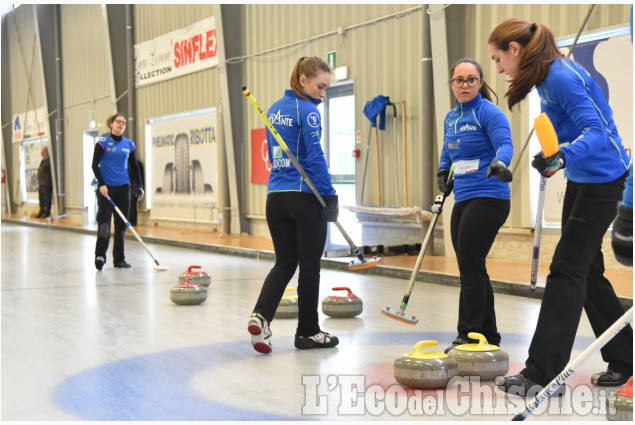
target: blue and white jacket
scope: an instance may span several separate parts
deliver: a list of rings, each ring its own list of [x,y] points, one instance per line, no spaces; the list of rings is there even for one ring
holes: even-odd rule
[[[444,141],[438,170],[449,170],[453,165],[454,187],[455,202],[459,202],[476,197],[488,197],[506,200],[510,198],[509,184],[501,181],[495,177],[486,178],[486,172],[492,160],[501,160],[508,167],[513,155],[513,147],[509,122],[502,110],[479,93],[473,100],[465,103],[457,102],[457,106],[448,112],[444,120]]]
[[[283,98],[274,103],[268,111],[267,116],[292,153],[298,161],[307,176],[322,196],[328,196],[336,194],[332,185],[324,154],[320,142],[322,130],[320,113],[315,105],[322,101],[308,96],[315,104],[303,99],[299,97],[291,90],[287,89],[284,94]],[[303,179],[270,131],[268,129],[267,136],[269,160],[272,165],[271,173],[268,182],[268,193],[293,191],[312,193],[311,189]]]
[[[600,88],[585,69],[578,64],[563,58],[552,63],[545,79],[537,88],[541,101],[541,111],[548,115],[557,133],[560,149],[565,157],[565,175],[567,179],[579,183],[605,183],[615,180],[629,169],[631,161],[624,148],[613,119],[613,113]]]
[[[103,149],[103,155],[99,162],[99,170],[103,179],[99,184],[105,184],[111,186],[122,186],[130,183],[128,168],[128,162],[131,155],[134,157],[134,152],[136,147],[133,141],[124,137],[119,140],[115,139],[109,134],[97,140],[97,144]],[[96,173],[98,180],[100,176]]]

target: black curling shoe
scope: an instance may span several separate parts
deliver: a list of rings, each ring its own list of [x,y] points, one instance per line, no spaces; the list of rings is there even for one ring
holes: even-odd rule
[[[503,383],[499,383],[500,376],[496,381],[499,389],[509,394],[511,394],[526,398],[531,398],[536,396],[543,388],[541,385],[537,384],[519,373],[519,374],[502,378]],[[562,384],[552,395],[560,397],[565,395],[566,387]]]
[[[114,267],[117,268],[130,268],[132,267],[131,264],[126,261],[127,260],[121,260],[123,261],[114,263]]]
[[[598,386],[620,386],[625,385],[628,380],[632,374],[624,374],[617,372],[610,370],[612,369],[607,368],[607,370],[603,372],[596,373],[591,376],[591,384]]]

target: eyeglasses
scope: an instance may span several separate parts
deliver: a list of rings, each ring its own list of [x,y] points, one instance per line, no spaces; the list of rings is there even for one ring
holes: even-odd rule
[[[125,125],[126,125],[126,121],[124,120],[115,120],[114,122],[118,124]]]
[[[457,88],[460,88],[464,86],[464,82],[465,84],[466,82],[468,87],[473,87],[482,79],[474,77],[471,77],[466,80],[465,80],[461,78],[456,78],[451,80],[452,85]]]

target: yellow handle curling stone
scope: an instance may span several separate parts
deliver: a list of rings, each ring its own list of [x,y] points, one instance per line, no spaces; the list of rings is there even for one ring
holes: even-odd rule
[[[297,294],[293,294],[295,287],[286,287],[285,290],[285,295],[282,297],[275,314],[274,318],[282,319],[289,318],[296,318],[298,315],[298,298]]]
[[[458,374],[458,366],[456,360],[444,353],[431,351],[423,351],[423,347],[432,347],[437,345],[437,341],[431,340],[425,340],[417,343],[411,352],[404,354],[394,361],[394,374],[397,382],[407,387],[423,389],[430,388],[442,388],[446,387],[449,381]]]
[[[455,359],[458,365],[458,375],[463,376],[478,376],[483,380],[493,380],[498,376],[503,376],[509,371],[509,359],[507,353],[499,347],[488,343],[485,337],[481,333],[472,332],[467,335],[472,339],[478,339],[479,343],[457,345],[448,354]]]

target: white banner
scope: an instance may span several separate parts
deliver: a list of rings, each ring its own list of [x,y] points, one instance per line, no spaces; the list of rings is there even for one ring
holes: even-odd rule
[[[48,133],[47,112],[46,108],[42,107],[35,110],[31,110],[27,112],[14,115],[12,122],[12,140],[14,143],[43,138],[48,138]]]
[[[206,222],[217,221],[214,212],[217,198],[215,194],[218,180],[218,162],[216,133],[217,123],[216,108],[202,112],[196,112],[184,117],[151,120],[149,128],[151,143],[151,167],[146,168],[146,172],[151,174],[151,218],[187,220]]]
[[[213,16],[197,22],[185,28],[179,29],[145,42],[135,45],[135,71],[137,87],[169,79],[218,65],[215,19]]]

